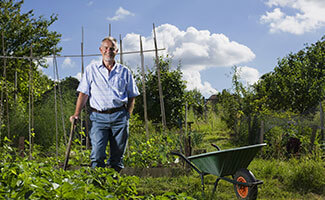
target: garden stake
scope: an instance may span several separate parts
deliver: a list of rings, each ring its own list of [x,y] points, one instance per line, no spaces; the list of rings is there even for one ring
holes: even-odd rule
[[[71,127],[70,132],[69,140],[67,146],[67,148],[65,154],[65,159],[63,169],[66,170],[67,168],[68,163],[69,159],[69,157],[71,149],[72,141],[76,125],[76,121],[78,120],[72,119]]]

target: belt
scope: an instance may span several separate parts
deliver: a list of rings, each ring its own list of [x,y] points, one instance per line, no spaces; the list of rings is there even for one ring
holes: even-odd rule
[[[98,110],[94,108],[91,108],[91,111],[99,113],[107,114],[111,114],[116,112],[121,111],[125,109],[125,106],[121,106],[121,107],[114,108],[101,111]]]

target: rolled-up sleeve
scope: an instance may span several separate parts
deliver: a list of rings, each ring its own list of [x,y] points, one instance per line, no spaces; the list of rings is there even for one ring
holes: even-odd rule
[[[138,96],[140,94],[134,78],[133,77],[132,73],[130,71],[128,74],[128,83],[127,88],[128,98],[130,98]]]

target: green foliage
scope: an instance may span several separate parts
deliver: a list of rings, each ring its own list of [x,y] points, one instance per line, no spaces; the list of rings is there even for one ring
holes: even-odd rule
[[[304,195],[308,193],[313,193],[321,195],[325,195],[325,165],[324,161],[312,159],[309,157],[305,157],[298,159],[291,159],[288,161],[279,160],[275,159],[268,160],[260,159],[255,159],[250,166],[251,171],[253,171],[256,177],[263,179],[264,183],[265,191],[260,192],[266,195],[270,195],[268,189],[273,190],[280,187],[279,194],[274,193],[273,195],[283,195],[283,191],[289,191],[293,193],[300,193],[300,195]],[[272,187],[266,187],[271,184],[276,185],[280,185],[282,186],[273,187],[275,189],[271,189]]]
[[[285,180],[290,188],[294,189],[296,191],[303,193],[307,193],[312,192],[318,194],[324,194],[325,192],[325,172],[324,167],[325,167],[324,163],[315,161],[315,160],[310,159],[306,158],[303,160],[291,160],[293,168],[290,172],[287,179]]]
[[[56,139],[56,122],[55,109],[54,88],[43,95],[41,100],[35,103],[35,114],[34,112],[35,120],[35,131],[36,135],[35,139],[35,143],[39,144],[46,148],[48,148],[55,143]],[[70,131],[70,125],[69,116],[74,112],[76,99],[76,91],[79,81],[72,77],[67,77],[59,83],[61,90],[61,95],[58,89],[58,85],[56,85],[57,89],[56,99],[57,103],[57,118],[59,141],[60,143],[64,143],[64,133],[68,135]],[[79,125],[77,131],[81,131]],[[66,127],[63,130],[63,124]],[[63,121],[61,120],[63,116]]]
[[[65,171],[61,169],[53,170],[53,166],[43,163],[39,163],[22,161],[18,164],[3,164],[1,167],[1,176],[0,180],[2,187],[1,195],[6,198],[13,199],[84,199],[110,198],[115,199],[119,199],[123,198],[127,199],[136,197],[136,186],[139,180],[135,177],[119,177],[114,170],[105,168],[91,169],[90,168],[73,171]],[[113,178],[118,176],[120,179]]]
[[[149,129],[150,132],[149,139],[147,139],[143,126],[137,115],[133,115],[130,121],[130,129],[129,148],[125,158],[125,162],[126,166],[143,168],[168,166],[171,161],[172,163],[172,157],[167,156],[171,150],[176,149],[178,142],[177,134],[171,130],[165,134],[160,130],[156,130],[150,126]]]
[[[201,199],[201,184],[199,179],[191,174],[186,175],[188,176],[166,177],[156,177],[158,178],[146,177],[140,179],[140,183],[138,189],[139,194],[144,194],[147,199],[167,199],[168,196],[171,199]]]
[[[205,104],[203,95],[197,89],[193,89],[195,90],[187,91],[185,93],[185,97],[187,104],[188,102],[188,107],[192,109],[194,113],[193,114],[198,117],[203,117],[204,113],[204,108]]]
[[[49,27],[58,19],[54,14],[48,20],[43,17],[34,17],[33,10],[23,13],[22,14],[21,8],[24,1],[4,0],[0,2],[0,28],[3,34],[4,40],[0,40],[0,47],[4,46],[5,55],[22,57],[31,55],[31,47],[32,49],[32,57],[37,57],[40,59],[34,59],[32,63],[30,59],[0,59],[0,70],[2,75],[4,71],[4,67],[6,67],[6,77],[1,77],[1,81],[0,90],[8,94],[8,102],[2,102],[3,104],[8,103],[9,111],[11,116],[18,115],[10,112],[22,112],[22,118],[26,118],[21,123],[25,125],[28,119],[28,108],[30,79],[30,74],[32,77],[32,93],[34,101],[40,99],[41,95],[51,88],[52,84],[49,78],[42,73],[38,68],[41,67],[47,67],[45,58],[43,57],[51,55],[54,49],[59,42],[61,35],[54,31],[49,31]],[[5,122],[2,117],[0,124],[9,124],[9,121],[5,120]],[[15,124],[11,130],[15,130],[20,127]],[[16,132],[12,132],[16,135],[21,134],[21,129]],[[62,48],[56,48],[56,52],[60,52]],[[17,87],[15,87],[15,79],[17,78]]]
[[[79,170],[71,171],[65,171],[62,169],[56,167],[57,163],[53,159],[41,158],[39,156],[37,160],[29,160],[18,157],[17,158],[15,149],[8,146],[9,145],[4,145],[0,150],[1,157],[4,158],[0,162],[0,169],[1,173],[0,178],[0,197],[7,199],[99,199],[103,198],[118,199],[138,199],[136,188],[139,182],[138,177],[126,176],[121,176],[112,169],[106,168],[98,168],[94,169],[88,168],[80,168]]]
[[[259,99],[262,99],[267,107],[272,110],[291,110],[303,114],[309,113],[317,105],[324,95],[324,90],[323,90],[325,83],[324,75],[325,57],[325,36],[320,41],[305,47],[305,49],[301,50],[297,53],[291,53],[278,61],[278,65],[273,71],[262,76],[260,81],[255,87]]]
[[[186,86],[184,81],[182,79],[182,74],[180,69],[172,70],[171,61],[167,56],[164,60],[161,56],[159,62],[161,77],[161,82],[163,94],[164,102],[165,113],[167,125],[170,127],[175,127],[179,121],[183,119],[183,110],[185,103],[185,90]],[[157,72],[154,68],[151,72],[150,69],[145,76],[146,92],[147,105],[148,115],[149,120],[156,123],[161,121],[161,115],[160,100],[158,86],[158,77]],[[143,109],[142,80],[141,82],[142,77],[139,72],[136,78],[138,87],[141,94],[136,98],[136,104],[134,112],[139,114],[140,118],[143,119],[144,113]]]
[[[232,79],[233,85],[233,94],[229,91],[225,90],[218,94],[217,97],[218,104],[217,105],[218,110],[221,114],[221,118],[226,122],[229,128],[232,132],[233,139],[235,143],[243,145],[246,144],[255,144],[258,138],[259,120],[259,114],[256,109],[254,92],[252,91],[250,87],[244,87],[242,83],[240,82],[240,78],[237,66],[233,66],[233,71]]]

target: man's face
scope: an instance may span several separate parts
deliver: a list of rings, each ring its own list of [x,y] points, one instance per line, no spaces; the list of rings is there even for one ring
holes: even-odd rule
[[[99,48],[101,53],[103,57],[103,60],[106,61],[113,61],[118,51],[118,50],[114,44],[110,41],[109,40],[105,40],[104,42],[103,40],[101,47]]]

